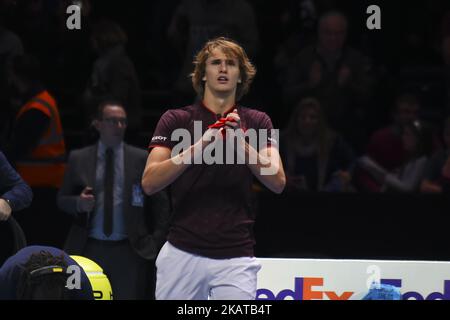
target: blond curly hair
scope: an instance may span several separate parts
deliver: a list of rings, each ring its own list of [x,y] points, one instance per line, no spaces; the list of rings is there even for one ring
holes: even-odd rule
[[[235,41],[224,37],[219,37],[207,42],[201,50],[197,53],[193,62],[194,66],[194,70],[191,74],[193,87],[199,96],[203,98],[204,90],[204,81],[202,80],[205,74],[206,61],[213,51],[218,48],[228,57],[237,59],[239,63],[241,82],[237,84],[236,96],[236,100],[240,100],[243,95],[247,93],[256,73],[256,69],[251,62],[243,48]]]

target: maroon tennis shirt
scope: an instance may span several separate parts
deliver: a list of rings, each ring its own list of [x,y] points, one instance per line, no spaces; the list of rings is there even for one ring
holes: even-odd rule
[[[191,164],[182,175],[177,178],[170,186],[173,215],[168,237],[169,242],[180,249],[192,253],[211,258],[228,258],[248,256],[253,256],[253,248],[254,244],[253,227],[255,219],[255,213],[251,207],[251,199],[253,175],[246,164],[225,164],[225,159],[223,164]],[[149,149],[158,146],[166,147],[171,149],[180,141],[171,141],[172,132],[176,129],[183,128],[187,129],[192,137],[191,146],[194,142],[194,121],[201,121],[202,133],[206,131],[208,126],[216,122],[222,116],[216,114],[201,103],[196,104],[178,109],[169,110],[163,114],[156,127]],[[267,129],[268,133],[266,141],[258,141],[258,147],[259,151],[266,146],[277,143],[270,133],[273,128],[271,120],[265,113],[237,105],[224,114],[226,115],[236,108],[241,119],[241,127],[245,129]]]

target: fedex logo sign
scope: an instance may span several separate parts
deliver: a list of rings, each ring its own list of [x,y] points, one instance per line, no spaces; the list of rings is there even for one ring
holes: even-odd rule
[[[427,295],[423,295],[419,292],[413,291],[402,293],[402,300],[450,300],[450,280],[444,280],[443,293],[439,292],[432,292]],[[402,286],[402,279],[381,279],[381,284],[387,284],[395,286],[401,288]]]
[[[286,289],[281,291],[275,295],[271,290],[267,289],[257,289],[256,300],[285,300],[288,296],[294,300],[323,300],[325,295],[329,300],[348,300],[352,296],[354,292],[350,291],[343,292],[339,293],[332,291],[323,291],[313,288],[323,286],[324,280],[323,278],[301,277],[296,277],[294,281],[294,290]]]
[[[265,288],[257,289],[256,300],[284,300],[287,298],[295,300],[321,300],[325,299],[336,300],[347,300],[352,297],[355,291],[344,291],[338,292],[321,290],[324,284],[324,278],[320,277],[295,277],[294,282],[294,290],[288,289],[284,289],[277,293]],[[428,294],[424,294],[414,291],[410,291],[402,293],[402,300],[450,300],[450,280],[444,280],[443,292],[432,292]],[[387,284],[395,286],[401,289],[402,285],[402,279],[381,279],[380,284]]]

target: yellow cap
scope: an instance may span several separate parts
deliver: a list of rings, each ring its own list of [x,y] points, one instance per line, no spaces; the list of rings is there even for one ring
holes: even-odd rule
[[[90,282],[92,287],[95,300],[113,300],[113,294],[112,290],[111,285],[107,277],[103,272],[103,270],[98,264],[91,260],[85,257],[72,255],[71,258],[75,260],[84,270]]]

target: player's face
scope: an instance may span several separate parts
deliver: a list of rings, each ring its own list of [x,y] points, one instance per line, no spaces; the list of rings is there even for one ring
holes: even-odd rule
[[[204,80],[205,82],[205,92],[209,91],[214,94],[235,94],[238,83],[241,81],[240,76],[240,72],[238,59],[226,56],[220,49],[216,48],[212,52],[206,61]]]

